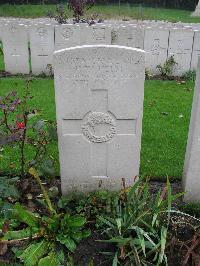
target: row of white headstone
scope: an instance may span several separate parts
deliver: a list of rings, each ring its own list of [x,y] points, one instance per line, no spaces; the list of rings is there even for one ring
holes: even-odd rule
[[[104,45],[74,47],[56,51],[54,55],[55,87],[59,149],[62,189],[63,193],[80,191],[85,192],[99,189],[118,190],[122,187],[122,178],[128,187],[132,185],[139,174],[143,108],[145,69],[145,52],[138,49],[118,46]],[[200,202],[200,87],[200,65],[199,63],[195,95],[194,96],[192,115],[185,162],[184,178],[185,200],[189,201]]]
[[[12,22],[1,24],[1,37],[3,45],[5,70],[13,74],[29,74],[31,72],[36,75],[44,73],[51,74],[52,68],[53,52],[58,50],[81,45],[100,45],[100,44],[125,46],[135,48],[144,49],[146,52],[146,60],[145,67],[150,70],[153,74],[158,74],[157,65],[163,65],[169,57],[174,56],[176,63],[173,74],[179,76],[190,70],[196,70],[197,64],[197,58],[200,53],[200,31],[189,26],[187,27],[182,25],[173,29],[171,24],[163,24],[163,26],[158,27],[156,22],[149,27],[144,23],[139,25],[127,23],[122,25],[118,24],[98,24],[91,26],[84,24],[75,25],[73,24],[60,25],[50,24],[45,24],[42,22],[35,24],[26,25]]]

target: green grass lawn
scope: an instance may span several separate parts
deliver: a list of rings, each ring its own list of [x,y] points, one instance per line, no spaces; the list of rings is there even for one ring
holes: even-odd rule
[[[4,70],[5,68],[3,57],[2,53],[1,55],[0,53],[0,70]]]
[[[146,81],[145,86],[144,116],[143,121],[142,151],[141,152],[141,174],[153,177],[163,177],[167,176],[174,177],[181,177],[182,173],[188,130],[190,115],[193,92],[194,83],[190,82],[181,85],[176,83],[175,81]],[[40,79],[38,78],[33,81],[31,85],[31,92],[34,97],[32,101],[32,106],[38,108],[42,119],[46,119],[55,120],[54,88],[52,79]],[[0,172],[6,172],[19,169],[18,160],[18,152],[17,148],[13,149],[4,148],[0,153]],[[16,89],[21,95],[24,85],[24,79],[20,78],[2,78],[0,81],[0,95],[4,95],[11,90]],[[49,150],[53,157],[58,159],[58,152],[56,144],[52,144]],[[30,152],[27,157],[31,158]],[[57,163],[57,165],[57,171],[59,168]]]
[[[191,11],[181,10],[175,9],[153,8],[139,6],[122,4],[120,10],[117,4],[112,4],[114,5],[108,4],[110,5],[97,5],[88,11],[87,14],[88,16],[93,13],[98,13],[101,18],[108,19],[112,18],[114,19],[121,18],[144,19],[162,20],[166,20],[174,22],[180,21],[185,22],[200,22],[200,18],[195,18],[191,17]],[[28,18],[43,17],[47,15],[48,11],[56,12],[56,5],[11,5],[5,4],[7,5],[0,5],[0,16],[4,16],[21,17]],[[72,14],[68,11],[68,15],[71,17]]]

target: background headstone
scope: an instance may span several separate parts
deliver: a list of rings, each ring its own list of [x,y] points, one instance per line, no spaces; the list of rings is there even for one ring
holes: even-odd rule
[[[170,30],[169,44],[168,53],[168,57],[173,56],[177,64],[174,69],[174,73],[172,73],[176,76],[180,76],[189,70],[190,70],[191,61],[192,57],[193,39],[194,33],[192,30],[184,29],[174,29]]]
[[[65,25],[59,25],[55,27],[55,50],[58,50],[80,45],[80,26],[78,25],[71,24],[67,24]]]
[[[148,27],[145,31],[144,49],[146,53],[146,65],[145,63],[146,68],[150,70],[153,74],[158,74],[159,70],[158,72],[157,65],[162,65],[166,62],[168,53],[168,52],[169,30],[162,28],[152,28]]]
[[[99,25],[85,26],[86,27],[82,26],[81,28],[80,35],[80,45],[92,45],[96,44],[100,45],[101,44],[105,44],[110,45],[111,43],[111,27],[105,25],[97,24]]]
[[[191,69],[192,70],[197,70],[198,58],[200,55],[200,31],[195,31],[194,36],[193,50],[192,54]]]
[[[120,189],[122,178],[125,178],[127,187],[132,184],[135,176],[139,175],[139,169],[142,123],[145,68],[144,51],[131,48],[127,48],[118,46],[95,45],[70,48],[55,52],[54,57],[54,70],[58,132],[62,187],[63,194],[69,191],[91,191],[100,188],[115,190]]]
[[[191,116],[189,133],[186,153],[185,160],[183,179],[183,186],[186,193],[184,197],[185,201],[190,202],[196,202],[200,203],[200,59],[198,65],[196,84],[193,100],[193,103]]]
[[[28,29],[26,25],[14,23],[9,23],[2,27],[2,34],[3,50],[4,56],[5,70],[13,74],[29,74],[30,70],[29,61],[28,40]]]
[[[118,37],[115,43],[116,44],[123,46],[131,47],[136,48],[143,49],[144,41],[144,30],[140,27],[135,26],[131,25],[127,25],[129,26],[120,26],[117,32],[118,36]]]
[[[30,41],[31,57],[31,61],[32,73],[37,75],[40,74],[44,73],[48,75],[51,74],[52,70],[53,61],[54,43],[54,26],[49,24],[44,24],[40,23],[42,24],[34,25],[30,26],[29,35],[30,33]]]

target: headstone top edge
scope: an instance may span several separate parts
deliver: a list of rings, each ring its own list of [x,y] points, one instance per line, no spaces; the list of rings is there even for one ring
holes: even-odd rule
[[[124,46],[114,45],[84,45],[82,46],[76,46],[72,47],[59,50],[54,52],[54,56],[58,55],[62,53],[69,52],[67,51],[81,50],[85,48],[91,49],[94,48],[110,48],[114,50],[119,49],[126,51],[138,52],[142,54],[145,54],[145,51],[141,49]]]

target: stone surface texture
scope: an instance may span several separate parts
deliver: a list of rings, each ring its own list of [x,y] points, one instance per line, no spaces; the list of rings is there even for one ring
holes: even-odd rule
[[[44,73],[48,75],[52,74],[53,57],[54,47],[54,28],[53,26],[49,24],[45,24],[41,23],[42,24],[32,25],[29,31],[30,39],[31,59],[32,73],[38,75]]]
[[[127,187],[134,182],[134,177],[139,174],[140,151],[141,142],[142,122],[145,72],[145,55],[144,51],[126,47],[103,45],[94,45],[92,46],[84,46],[65,49],[54,53],[55,83],[57,118],[60,162],[61,170],[62,190],[64,194],[70,191],[91,191],[101,188],[113,190],[117,190],[121,188],[122,178],[125,178]]]
[[[57,25],[55,28],[55,50],[58,50],[76,46],[79,46],[80,44],[80,26],[78,25],[70,24],[64,25]]]
[[[193,50],[192,55],[191,66],[191,70],[197,70],[198,60],[199,55],[200,57],[200,31],[197,31],[197,29],[194,33],[194,37]]]
[[[13,74],[29,74],[30,70],[29,63],[28,39],[28,30],[27,26],[23,24],[9,23],[2,27],[2,32],[3,52],[4,56],[5,70]]]
[[[81,28],[80,41],[80,45],[98,45],[103,44],[110,45],[111,43],[111,27],[106,25],[96,24],[98,25],[88,26],[82,26]]]
[[[143,49],[144,43],[144,29],[143,29],[140,27],[133,25],[126,25],[128,26],[123,25],[118,28],[116,34],[119,36],[115,36],[116,40],[113,40],[114,44],[130,47],[141,49]]]
[[[186,193],[184,197],[185,201],[190,202],[200,202],[200,57],[199,59],[197,75],[195,90],[194,94],[192,110],[191,116],[189,133],[186,153],[185,160],[183,178],[183,186]]]
[[[157,68],[158,65],[164,65],[167,59],[168,53],[169,29],[159,28],[152,28],[148,27],[145,32],[144,47],[145,53],[146,51],[146,65],[145,63],[146,68],[150,70],[153,74],[158,74],[159,72]]]
[[[173,74],[176,76],[180,76],[182,75],[190,69],[192,55],[193,43],[194,32],[192,30],[186,29],[181,29],[175,28],[177,29],[172,29],[170,32],[169,42],[168,57],[173,56],[175,60],[176,64]]]

